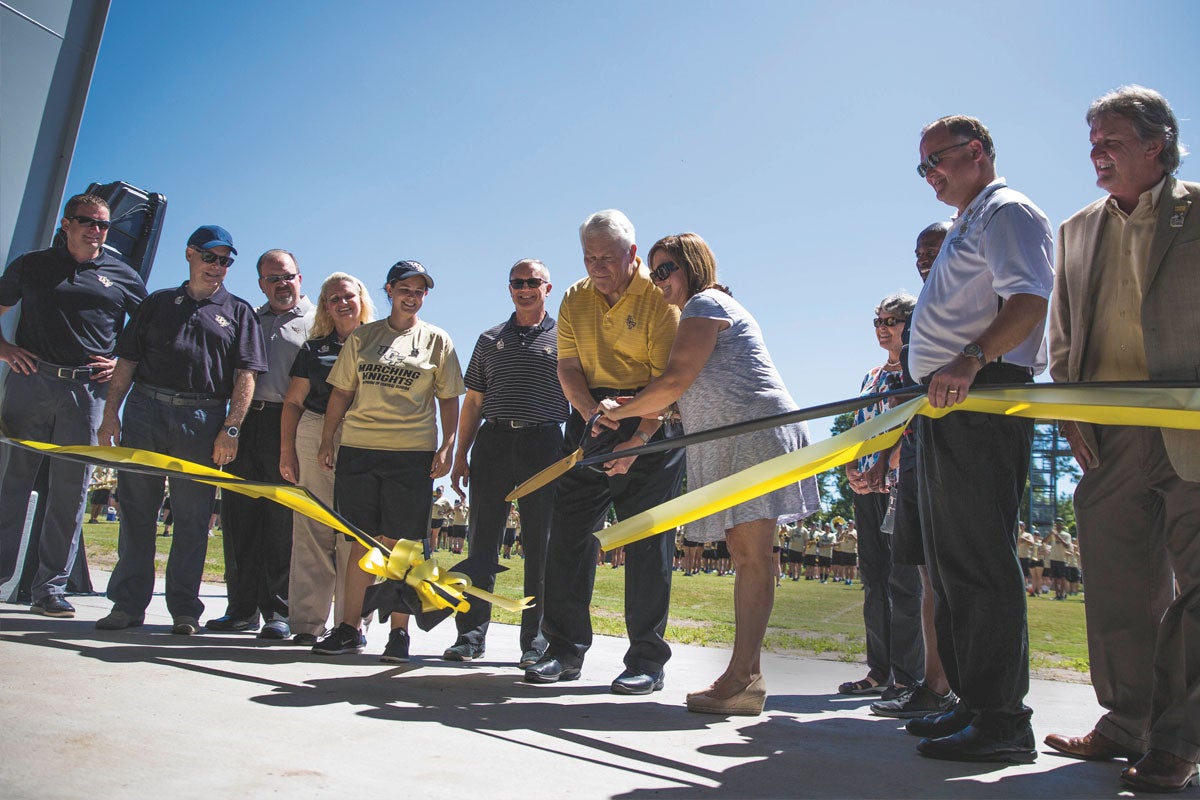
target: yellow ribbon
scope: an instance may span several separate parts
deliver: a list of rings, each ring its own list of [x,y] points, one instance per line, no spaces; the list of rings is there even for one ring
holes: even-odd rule
[[[777,457],[680,496],[595,533],[605,551],[670,530],[893,445],[915,415],[938,418],[957,411],[971,411],[1033,418],[1065,420],[1108,425],[1127,425],[1200,430],[1200,389],[1098,388],[1084,392],[1055,388],[1051,385],[1038,385],[1036,393],[1025,389],[972,389],[965,402],[948,408],[933,408],[926,397],[915,398],[832,438]]]
[[[468,576],[440,569],[435,561],[424,559],[423,542],[400,538],[390,550],[374,538],[350,525],[302,486],[250,482],[232,474],[199,464],[149,451],[120,447],[92,446],[65,446],[25,440],[12,439],[7,441],[54,456],[67,456],[120,469],[122,465],[149,468],[252,497],[270,500],[354,538],[369,550],[359,563],[363,570],[376,576],[405,581],[416,590],[426,611],[448,608],[460,613],[470,608],[463,594],[475,596],[517,614],[531,606],[532,597],[515,600],[501,597],[473,586]]]

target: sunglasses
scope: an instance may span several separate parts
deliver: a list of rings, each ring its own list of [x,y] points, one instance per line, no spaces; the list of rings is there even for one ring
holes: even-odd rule
[[[74,215],[68,218],[85,227],[94,227],[101,231],[106,231],[110,229],[111,225],[110,221],[79,215]]]
[[[917,165],[916,170],[919,176],[923,178],[944,159],[944,154],[952,150],[970,144],[970,140],[952,145],[930,154],[926,159]]]
[[[215,263],[224,268],[227,268],[233,264],[235,259],[230,256],[221,256],[197,247],[193,247],[200,255],[202,261],[206,264],[213,264]]]
[[[269,284],[275,284],[281,282],[290,281],[298,277],[298,273],[287,273],[280,275],[276,275],[262,276],[262,280]]]
[[[673,272],[677,271],[680,268],[673,262],[662,262],[657,268],[650,270],[650,278],[656,283],[660,283],[666,281]]]
[[[904,324],[908,321],[904,318],[892,316],[884,318],[873,318],[873,324],[875,328],[878,328],[884,326],[891,328]]]
[[[515,278],[508,281],[509,287],[514,290],[519,290],[527,288],[536,289],[548,282],[539,278],[529,278],[525,279]]]

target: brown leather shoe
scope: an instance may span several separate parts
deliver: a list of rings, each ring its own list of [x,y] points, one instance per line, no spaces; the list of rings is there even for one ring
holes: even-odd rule
[[[1101,733],[1094,729],[1082,737],[1075,737],[1052,733],[1043,740],[1046,745],[1062,754],[1079,759],[1104,761],[1123,758],[1132,763],[1140,758],[1142,754],[1123,747]]]
[[[1197,779],[1197,764],[1162,750],[1150,749],[1138,762],[1122,771],[1121,778],[1124,784],[1132,789],[1156,792],[1180,792]]]

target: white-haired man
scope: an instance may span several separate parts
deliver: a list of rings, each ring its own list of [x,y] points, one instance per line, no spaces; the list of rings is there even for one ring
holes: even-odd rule
[[[587,276],[568,289],[560,306],[558,325],[558,374],[564,394],[574,410],[566,426],[566,447],[573,448],[586,436],[586,423],[603,398],[632,395],[666,368],[680,315],[654,286],[637,252],[633,225],[621,211],[607,210],[594,213],[581,225],[580,236]],[[590,610],[598,543],[593,533],[601,528],[610,504],[622,520],[677,496],[683,476],[684,452],[680,449],[634,458],[618,458],[606,463],[604,472],[574,470],[559,480],[548,552],[543,627],[548,649],[541,659],[526,670],[525,680],[538,684],[577,679],[592,638]],[[669,601],[674,539],[668,532],[626,546],[625,618],[630,644],[624,659],[625,669],[611,684],[617,694],[647,694],[661,689],[670,649],[664,638]],[[587,437],[587,450],[598,452],[623,450],[682,433],[676,424],[632,418],[595,438]]]

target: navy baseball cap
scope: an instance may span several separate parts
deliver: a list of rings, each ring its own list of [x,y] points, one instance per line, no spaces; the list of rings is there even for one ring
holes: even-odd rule
[[[206,250],[220,246],[228,247],[233,254],[237,255],[237,251],[233,244],[232,238],[228,231],[218,225],[206,225],[198,228],[189,238],[187,244],[191,246]]]
[[[396,281],[406,279],[418,275],[424,278],[428,288],[433,288],[434,282],[431,276],[423,265],[416,261],[407,260],[409,261],[399,261],[389,269],[387,276],[386,283],[390,284]]]

